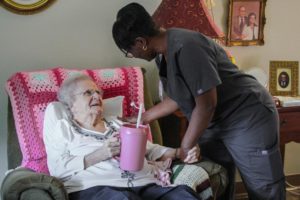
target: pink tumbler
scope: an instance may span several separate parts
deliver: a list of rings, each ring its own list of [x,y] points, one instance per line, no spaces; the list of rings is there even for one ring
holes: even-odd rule
[[[146,126],[140,126],[137,129],[135,125],[123,125],[120,130],[121,147],[120,160],[120,167],[122,170],[133,171],[138,171],[142,169],[144,164],[144,159],[146,151],[147,134],[146,130]]]

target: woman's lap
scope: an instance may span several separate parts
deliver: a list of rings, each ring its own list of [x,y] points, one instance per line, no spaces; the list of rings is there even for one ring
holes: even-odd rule
[[[153,200],[157,199],[166,200],[196,199],[200,199],[197,193],[195,193],[192,189],[187,186],[182,185],[174,187],[162,187],[155,184],[151,184],[145,186],[129,188],[125,188],[105,186],[96,186],[85,190],[72,193],[69,194],[69,199],[72,200],[87,200],[85,199],[94,200],[106,199],[115,200],[123,200],[127,199],[134,200]]]

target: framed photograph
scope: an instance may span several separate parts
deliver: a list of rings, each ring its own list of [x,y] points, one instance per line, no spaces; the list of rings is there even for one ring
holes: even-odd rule
[[[2,2],[2,6],[7,9],[18,14],[32,14],[40,11],[44,9],[54,2],[56,0],[4,0],[0,0],[0,4]]]
[[[270,93],[274,96],[298,96],[298,77],[299,65],[298,61],[270,61],[269,76],[269,85]]]
[[[264,45],[264,36],[263,32],[265,21],[265,12],[266,0],[230,0],[229,5],[228,26],[227,37],[226,42],[227,46],[239,46],[260,45]]]

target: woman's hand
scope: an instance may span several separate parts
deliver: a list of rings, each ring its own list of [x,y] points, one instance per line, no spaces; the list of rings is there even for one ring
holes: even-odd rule
[[[105,156],[104,157],[104,158],[108,159],[112,157],[116,156],[120,154],[120,139],[117,137],[110,137],[112,138],[108,138],[105,142],[104,146],[102,147],[104,151],[105,152],[103,152]]]
[[[188,163],[189,164],[197,162],[200,160],[200,149],[198,145],[197,145],[188,151],[187,155],[183,160],[184,163]],[[170,148],[159,158],[159,160],[163,161],[169,158],[173,159],[174,160],[181,157],[181,149],[179,148],[176,149]]]
[[[105,141],[104,145],[99,148],[95,151],[85,156],[84,161],[85,169],[97,163],[111,158],[120,154],[120,141],[118,137],[110,137]]]
[[[198,145],[197,143],[197,145],[193,147],[193,148],[189,150],[185,159],[184,160],[185,163],[190,163],[188,164],[194,163],[200,160],[200,149]]]

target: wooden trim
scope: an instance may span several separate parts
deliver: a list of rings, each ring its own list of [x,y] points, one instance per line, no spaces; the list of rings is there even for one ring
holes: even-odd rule
[[[300,186],[300,174],[294,174],[286,176],[286,181],[293,185],[298,186]]]

